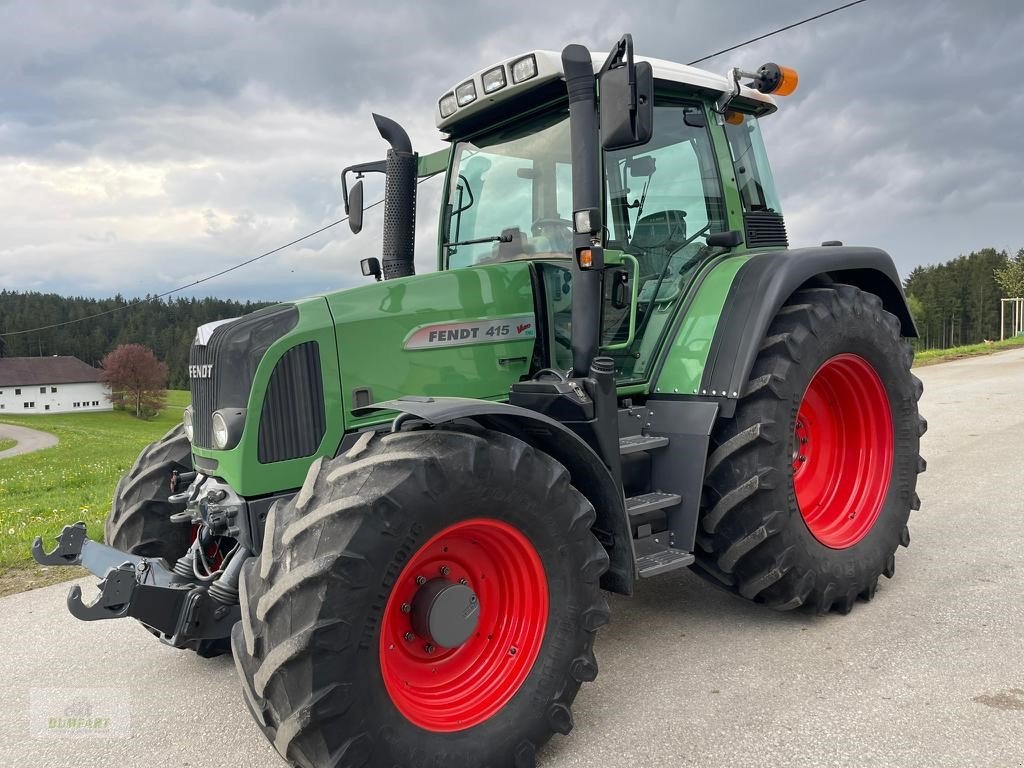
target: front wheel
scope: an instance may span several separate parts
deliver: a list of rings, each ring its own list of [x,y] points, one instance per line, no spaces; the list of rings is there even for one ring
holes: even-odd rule
[[[919,454],[919,440],[927,425],[917,412],[922,383],[910,372],[913,351],[901,337],[898,319],[884,310],[880,298],[851,286],[835,285],[798,291],[779,312],[771,324],[733,418],[716,424],[707,466],[696,563],[699,572],[744,597],[782,609],[805,607],[821,612],[848,612],[858,598],[869,600],[874,595],[880,575],[894,576],[896,548],[909,545],[908,519],[911,509],[919,508],[915,481],[925,465]]]
[[[171,474],[175,471],[184,472],[192,470],[191,446],[185,434],[183,426],[179,424],[143,450],[130,470],[120,479],[115,490],[111,510],[105,522],[104,530],[106,543],[120,550],[147,557],[161,557],[171,566],[185,553],[191,542],[189,525],[171,522],[171,515],[178,510],[168,502]]]
[[[296,499],[271,509],[261,557],[246,567],[241,582],[242,619],[232,635],[236,663],[250,709],[276,750],[292,764],[303,766],[430,766],[516,768],[534,765],[534,753],[554,732],[567,733],[572,727],[570,707],[581,683],[595,679],[594,633],[609,617],[598,584],[609,558],[590,530],[596,514],[557,462],[520,441],[501,433],[459,428],[368,435],[342,458],[316,461]]]

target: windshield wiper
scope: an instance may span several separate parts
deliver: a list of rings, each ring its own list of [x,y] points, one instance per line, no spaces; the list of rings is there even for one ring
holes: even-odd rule
[[[513,235],[504,233],[500,235],[466,240],[453,242],[445,243],[446,247],[453,247],[465,245],[478,244],[493,242],[502,242],[507,243],[512,242]]]

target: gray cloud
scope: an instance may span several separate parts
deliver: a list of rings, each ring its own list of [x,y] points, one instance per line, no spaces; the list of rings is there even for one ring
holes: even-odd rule
[[[384,150],[368,119],[374,109],[404,122],[421,152],[442,146],[431,116],[436,97],[467,73],[520,51],[582,41],[599,50],[624,31],[633,32],[639,53],[683,62],[832,5],[784,0],[767,6],[746,2],[587,3],[574,8],[555,3],[329,4],[263,1],[116,4],[11,2],[0,7],[0,205],[6,213],[0,250],[0,286],[92,294],[159,292],[249,257],[342,216],[338,172],[344,165],[377,157]],[[794,244],[836,238],[888,248],[903,271],[987,245],[1014,248],[1024,244],[1017,225],[1024,156],[1018,130],[1024,99],[1014,83],[1024,66],[1024,12],[1017,2],[873,1],[705,63],[713,71],[775,59],[801,71],[801,88],[764,127]],[[343,226],[196,291],[242,297],[286,297],[359,282],[357,259],[380,251],[380,216],[370,211],[365,232],[354,239]],[[421,190],[418,264],[432,266],[439,186],[435,180]]]

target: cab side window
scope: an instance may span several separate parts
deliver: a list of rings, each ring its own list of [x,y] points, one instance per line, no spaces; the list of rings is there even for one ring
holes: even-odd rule
[[[725,122],[725,132],[731,153],[738,189],[745,212],[769,212],[781,214],[781,208],[756,117],[744,114],[740,123]]]

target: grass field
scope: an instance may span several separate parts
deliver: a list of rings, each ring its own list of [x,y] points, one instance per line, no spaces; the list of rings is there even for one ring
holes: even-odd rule
[[[915,354],[914,366],[927,365],[962,358],[990,354],[1005,350],[1024,346],[1024,336],[1017,336],[1001,341],[961,346],[944,349],[937,349],[920,351]]]
[[[0,438],[0,452],[4,451],[15,446],[17,441],[7,438]]]
[[[76,573],[71,569],[40,569],[31,562],[30,547],[35,536],[41,535],[49,548],[64,525],[80,520],[86,521],[91,538],[102,540],[103,526],[117,481],[132,464],[142,449],[180,422],[182,409],[188,404],[189,392],[169,390],[166,408],[159,416],[149,421],[139,420],[125,412],[77,413],[28,416],[1,416],[0,421],[53,433],[61,440],[57,446],[33,453],[0,460],[0,594],[56,581]]]

